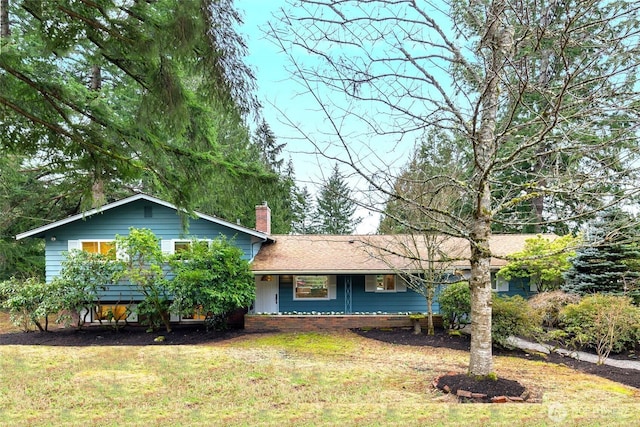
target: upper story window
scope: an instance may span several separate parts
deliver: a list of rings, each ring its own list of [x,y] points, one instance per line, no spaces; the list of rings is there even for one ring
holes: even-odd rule
[[[116,259],[115,242],[112,240],[91,240],[89,241],[80,241],[80,249],[87,252],[91,253],[95,253],[104,255],[111,259]]]
[[[161,240],[162,252],[166,254],[179,254],[182,252],[188,251],[194,243],[194,240],[178,239]],[[205,247],[209,246],[212,240],[206,239],[196,240],[195,244],[199,245],[203,245]]]

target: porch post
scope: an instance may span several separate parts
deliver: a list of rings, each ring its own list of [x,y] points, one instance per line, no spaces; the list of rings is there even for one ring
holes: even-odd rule
[[[345,314],[351,314],[352,312],[352,276],[344,276],[345,296]]]

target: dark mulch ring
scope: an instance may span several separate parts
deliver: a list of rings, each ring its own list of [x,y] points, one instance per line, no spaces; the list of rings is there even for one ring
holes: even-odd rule
[[[536,353],[530,353],[523,350],[510,350],[494,347],[493,354],[497,356],[503,356],[520,357],[529,360],[537,360],[564,365],[579,371],[599,376],[617,382],[640,389],[640,371],[592,363],[578,360],[555,353],[544,355]],[[445,331],[437,329],[435,335],[431,336],[424,334],[415,335],[411,329],[371,329],[369,330],[355,330],[355,332],[369,338],[400,345],[425,346],[448,348],[464,351],[470,351],[470,338],[467,334],[451,335]],[[522,397],[522,391],[515,386],[521,387],[519,383],[513,381],[514,385],[506,379],[500,379],[492,384],[489,379],[478,385],[486,387],[484,392],[479,388],[473,389],[473,383],[476,383],[475,379],[465,375],[457,375],[453,374],[441,377],[437,380],[438,388],[443,389],[445,384],[455,395],[458,389],[483,394],[487,394],[487,398],[479,398],[474,401],[490,401],[490,395],[502,396]],[[613,357],[625,359],[624,355],[615,355]],[[471,401],[463,397],[461,401]],[[496,390],[491,391],[490,386]],[[503,387],[502,391],[497,387]]]

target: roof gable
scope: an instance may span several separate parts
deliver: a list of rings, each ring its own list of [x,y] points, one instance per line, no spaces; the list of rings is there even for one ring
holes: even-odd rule
[[[81,213],[16,235],[17,240],[29,237],[38,237],[47,231],[81,220],[99,213],[104,213],[115,208],[140,200],[144,200],[153,203],[178,211],[180,211],[175,205],[160,199],[141,193],[134,195],[103,206],[86,211]],[[197,218],[227,227],[234,230],[265,240],[273,240],[267,234],[208,215],[198,212],[194,212]]]

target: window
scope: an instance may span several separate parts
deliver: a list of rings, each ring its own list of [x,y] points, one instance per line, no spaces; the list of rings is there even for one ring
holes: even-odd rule
[[[188,241],[173,241],[173,252],[175,253],[179,253],[185,251],[187,251],[190,247],[192,242]]]
[[[127,306],[123,305],[100,305],[96,307],[96,313],[95,320],[108,321],[122,321],[128,318]]]
[[[496,276],[492,275],[491,287],[493,292],[505,292],[509,291],[509,281],[501,277]]]
[[[396,291],[395,275],[391,274],[384,275],[376,275],[376,291],[379,292],[392,291]]]
[[[294,299],[329,299],[329,283],[328,276],[320,276],[294,276]]]
[[[106,256],[111,259],[116,259],[115,242],[113,241],[97,241],[82,241],[80,245],[80,249],[87,252],[92,253],[98,253]]]
[[[204,308],[200,305],[196,307],[195,307],[192,313],[188,314],[184,314],[181,316],[181,320],[205,320],[206,318],[206,314],[203,309]]]
[[[407,292],[407,282],[402,278],[394,274],[374,274],[365,276],[365,292],[382,293],[386,293]]]
[[[161,240],[161,246],[162,252],[166,254],[178,254],[181,252],[187,251],[191,246],[193,244],[193,240],[177,239],[170,239],[166,240]],[[205,239],[201,240],[197,240],[197,244],[207,246],[210,244],[211,240]]]

